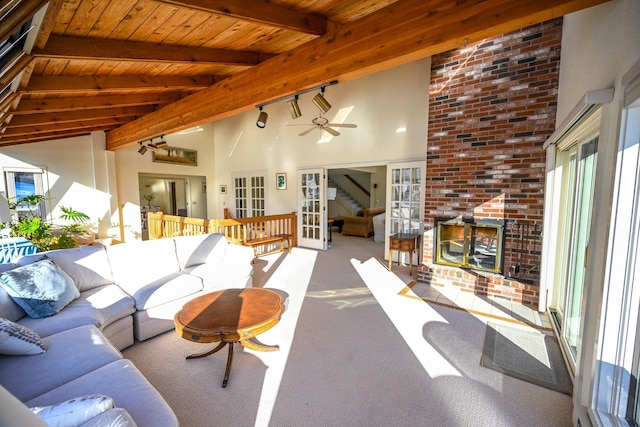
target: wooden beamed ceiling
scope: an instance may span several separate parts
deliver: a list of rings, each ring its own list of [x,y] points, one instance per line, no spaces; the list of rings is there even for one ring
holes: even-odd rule
[[[601,0],[471,0],[460,2],[445,0],[382,0],[378,1],[306,0],[181,0],[120,0],[102,1],[52,0],[48,3],[34,0],[9,0],[9,4],[0,7],[0,35],[5,46],[28,39],[16,35],[27,26],[33,26],[31,40],[22,49],[0,58],[0,146],[46,141],[103,131],[107,133],[107,149],[116,150],[159,135],[170,133],[253,109],[256,105],[334,80],[344,81],[402,64],[605,2]]]

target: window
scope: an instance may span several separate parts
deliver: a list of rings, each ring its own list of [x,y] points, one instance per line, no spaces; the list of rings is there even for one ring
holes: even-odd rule
[[[43,169],[5,169],[5,173],[7,196],[10,202],[14,202],[18,201],[22,198],[30,196],[45,196],[45,174]],[[18,204],[15,210],[18,217],[27,216],[45,219],[47,213],[45,200],[33,207],[26,204]]]
[[[243,174],[235,174],[233,179],[234,183],[234,195],[235,217],[240,218],[264,216],[266,211],[266,194],[265,192],[266,172],[262,171]]]
[[[638,309],[640,305],[640,189],[638,185],[640,181],[640,74],[636,74],[625,90],[625,105],[620,132],[621,138],[617,155],[615,183],[603,295],[597,353],[592,405],[599,425],[640,425],[640,386],[638,380],[640,373],[640,318]]]

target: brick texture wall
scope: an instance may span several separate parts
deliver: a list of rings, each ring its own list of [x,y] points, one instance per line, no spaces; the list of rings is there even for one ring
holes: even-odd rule
[[[438,286],[452,285],[483,296],[498,296],[533,306],[538,303],[545,161],[544,142],[554,130],[560,54],[562,19],[556,19],[432,57],[428,132],[424,244],[423,261],[418,276],[419,280]],[[433,264],[433,236],[434,218],[478,219],[487,218],[506,220],[506,235],[503,275]]]

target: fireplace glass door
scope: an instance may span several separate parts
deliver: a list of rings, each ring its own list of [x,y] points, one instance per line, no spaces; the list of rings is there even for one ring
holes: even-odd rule
[[[468,223],[455,220],[436,220],[435,235],[434,241],[436,241],[435,262],[441,264],[500,273],[502,269],[503,225],[499,224]]]

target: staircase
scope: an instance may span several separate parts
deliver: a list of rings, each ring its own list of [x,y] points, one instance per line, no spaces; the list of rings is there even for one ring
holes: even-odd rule
[[[351,213],[351,215],[355,215],[358,211],[364,208],[346,191],[334,181],[332,179],[328,179],[328,186],[332,187],[337,189],[336,200],[342,207]]]

